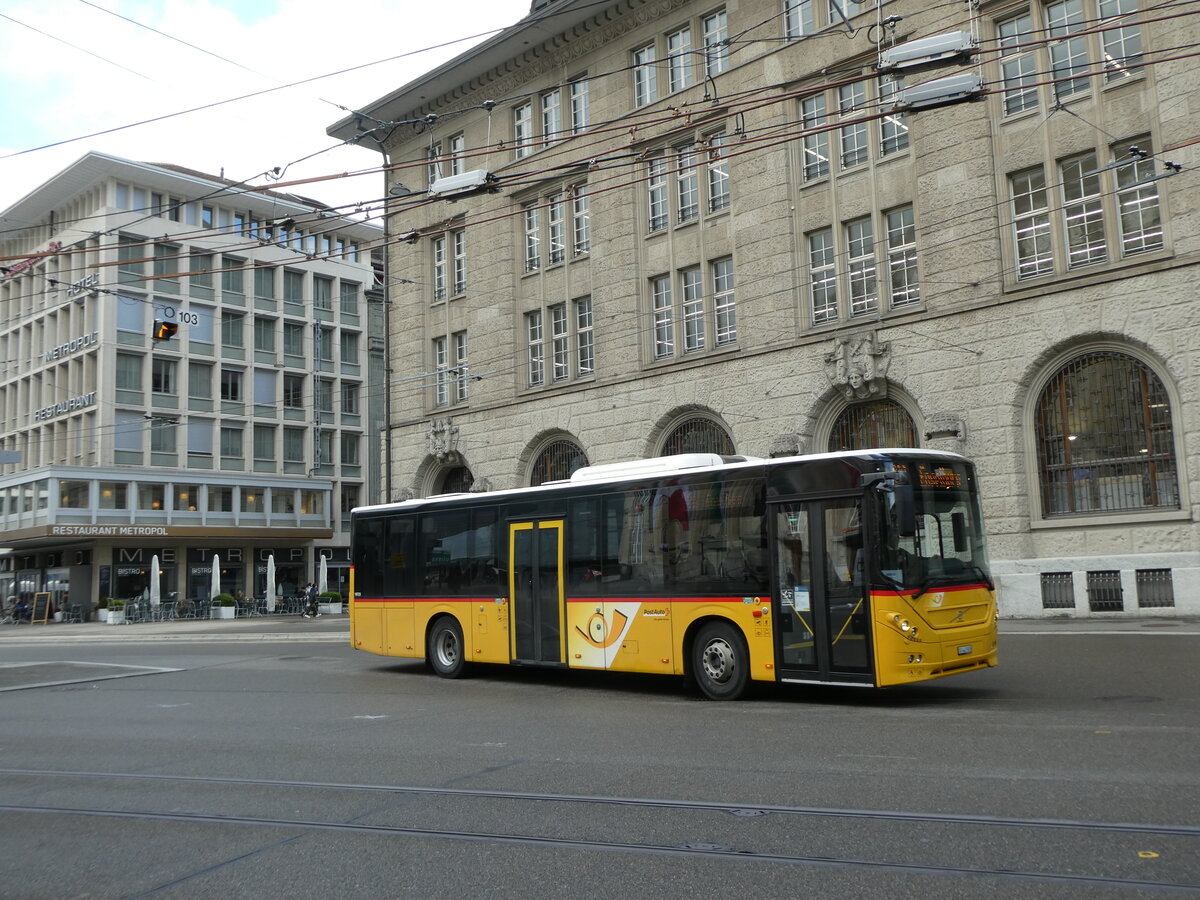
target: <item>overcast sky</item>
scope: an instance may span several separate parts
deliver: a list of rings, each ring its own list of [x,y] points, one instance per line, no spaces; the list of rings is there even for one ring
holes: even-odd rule
[[[147,162],[168,162],[242,181],[276,167],[286,168],[284,180],[364,169],[381,164],[380,154],[349,146],[324,152],[303,163],[297,161],[338,144],[324,132],[349,109],[364,106],[529,13],[529,0],[340,0],[3,0],[0,4],[0,212],[91,150]],[[372,200],[382,194],[381,175],[288,189],[334,205]],[[91,137],[87,135],[374,62],[379,64],[257,97]]]

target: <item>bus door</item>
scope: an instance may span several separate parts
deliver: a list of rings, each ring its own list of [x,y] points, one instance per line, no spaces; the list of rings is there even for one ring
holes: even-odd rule
[[[868,601],[864,575],[863,533],[859,498],[842,498],[773,504],[772,521],[775,548],[774,597],[777,627],[777,657],[780,680],[873,683]]]
[[[509,589],[512,600],[510,630],[512,637],[512,659],[517,662],[562,663],[566,661],[565,639],[565,596],[563,571],[563,520],[509,523]]]

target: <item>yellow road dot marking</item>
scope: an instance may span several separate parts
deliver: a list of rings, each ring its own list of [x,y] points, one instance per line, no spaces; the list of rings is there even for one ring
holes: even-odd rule
[[[1158,852],[1144,850],[1137,853],[1140,858],[1147,859],[1157,858],[1161,855]]]

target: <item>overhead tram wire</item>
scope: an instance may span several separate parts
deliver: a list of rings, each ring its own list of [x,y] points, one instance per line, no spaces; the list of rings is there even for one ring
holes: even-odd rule
[[[20,26],[31,30],[45,37],[65,45],[139,77],[149,81],[154,81],[151,77],[130,68],[63,39],[12,17],[0,11],[0,17]],[[5,156],[0,159],[9,158]]]

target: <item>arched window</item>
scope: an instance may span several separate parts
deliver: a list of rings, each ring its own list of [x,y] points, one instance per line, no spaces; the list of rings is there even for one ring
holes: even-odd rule
[[[673,429],[664,441],[660,455],[665,456],[688,453],[713,453],[729,456],[736,452],[731,438],[717,422],[703,417],[695,417],[682,422]]]
[[[572,441],[564,439],[554,441],[543,448],[534,463],[530,481],[530,486],[537,486],[546,482],[567,479],[578,469],[588,465],[587,455]]]
[[[474,482],[474,476],[470,469],[464,466],[458,466],[445,471],[441,478],[438,493],[443,494],[469,492]]]
[[[1106,511],[1180,507],[1171,411],[1163,381],[1145,364],[1128,354],[1101,349],[1072,358],[1053,375],[1038,397],[1034,423],[1039,480],[1044,516],[1056,516]]]
[[[840,414],[831,431],[828,447],[830,451],[869,449],[884,447],[919,447],[916,428],[911,417],[904,408],[892,400],[884,399],[850,406]]]

